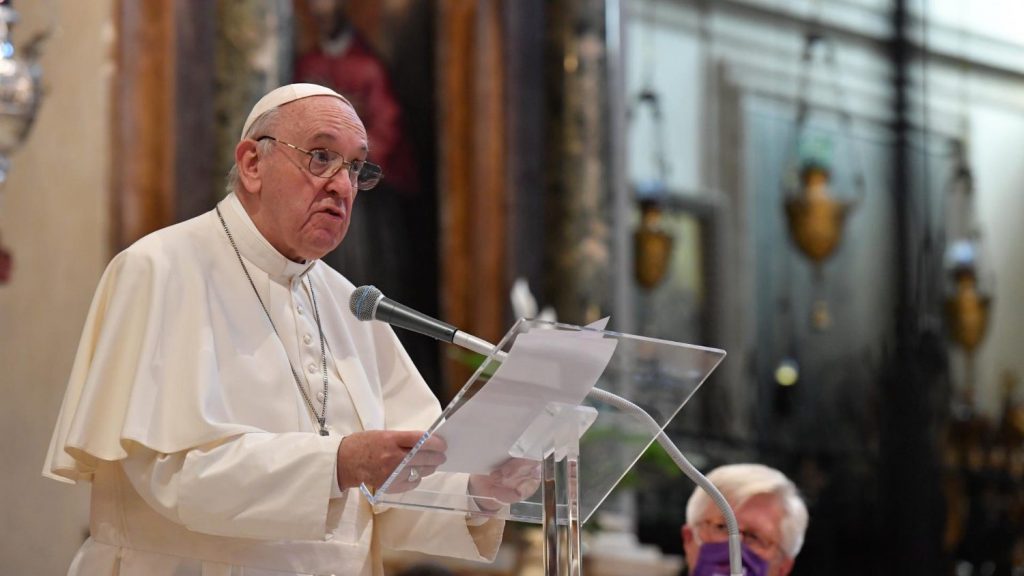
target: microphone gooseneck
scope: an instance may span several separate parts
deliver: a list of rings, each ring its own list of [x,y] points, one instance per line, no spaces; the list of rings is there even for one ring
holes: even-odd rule
[[[592,398],[609,404],[639,419],[651,431],[656,433],[656,440],[677,466],[688,478],[705,491],[715,505],[723,514],[729,535],[729,553],[730,569],[733,575],[743,576],[742,563],[741,539],[735,514],[724,495],[694,466],[685,457],[679,449],[664,432],[659,424],[644,410],[627,399],[594,386],[588,394]]]

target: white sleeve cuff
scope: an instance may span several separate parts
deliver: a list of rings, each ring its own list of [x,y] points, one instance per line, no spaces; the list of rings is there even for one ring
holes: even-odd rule
[[[333,469],[330,498],[332,499],[345,497],[346,492],[340,488],[338,476],[338,471],[337,462],[336,460]],[[345,439],[344,435],[341,435],[341,441],[339,441],[338,445],[339,451],[341,442]]]

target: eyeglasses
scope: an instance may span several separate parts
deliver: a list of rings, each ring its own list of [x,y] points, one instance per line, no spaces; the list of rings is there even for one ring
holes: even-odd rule
[[[262,136],[256,141],[270,140],[297,150],[309,157],[308,171],[315,176],[327,179],[333,178],[340,170],[347,169],[351,185],[359,190],[369,190],[375,187],[382,177],[382,170],[379,166],[366,161],[358,160],[347,161],[341,154],[325,148],[304,149],[271,136]]]
[[[776,550],[781,550],[779,543],[765,536],[759,534],[755,532],[741,529],[740,532],[742,542],[746,544],[751,550],[763,558],[770,559]],[[706,520],[697,523],[698,528],[706,530],[706,534],[710,535],[710,538],[700,538],[705,541],[720,541],[728,539],[728,526],[723,522],[715,522]]]

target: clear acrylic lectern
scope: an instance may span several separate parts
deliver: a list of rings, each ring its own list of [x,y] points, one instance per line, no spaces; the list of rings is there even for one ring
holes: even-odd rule
[[[362,491],[372,504],[405,507],[542,524],[545,535],[545,574],[580,574],[580,528],[723,358],[725,351],[585,327],[522,319],[514,325],[401,464],[376,492],[363,485]],[[465,475],[490,473],[511,461],[539,471],[539,489],[519,502],[504,505],[495,512],[482,512],[499,504],[467,494]],[[447,442],[447,462],[409,491],[409,468],[422,442],[436,434]],[[595,387],[619,396],[647,411],[659,428],[612,404],[596,400],[590,392]]]

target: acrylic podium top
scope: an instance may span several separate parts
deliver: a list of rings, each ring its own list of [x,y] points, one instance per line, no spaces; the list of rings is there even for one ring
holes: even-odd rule
[[[514,325],[425,434],[423,438],[379,489],[361,488],[372,504],[467,514],[495,506],[477,502],[467,494],[467,474],[486,474],[511,460],[527,467],[547,454],[579,453],[579,514],[585,522],[726,355],[722,350],[584,327],[522,319]],[[433,434],[446,439],[448,461],[411,491],[407,482],[419,446]],[[504,519],[541,523],[543,516],[540,490],[491,514]],[[661,429],[655,429],[629,412],[587,396],[593,386],[620,396],[647,411]]]

